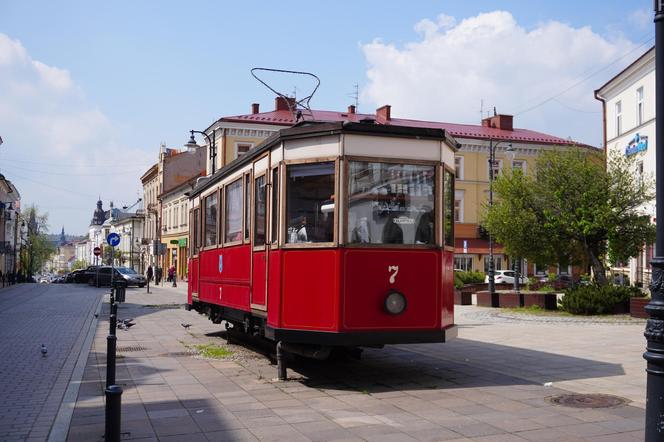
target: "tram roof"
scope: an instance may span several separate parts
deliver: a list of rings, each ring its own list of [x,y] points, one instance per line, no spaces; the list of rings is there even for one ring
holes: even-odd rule
[[[459,144],[446,130],[437,128],[374,124],[373,121],[359,122],[347,122],[303,121],[294,126],[280,130],[266,139],[255,148],[251,149],[248,153],[224,166],[211,175],[199,180],[194,189],[189,193],[190,197],[198,194],[225,177],[246,165],[277,144],[282,141],[326,135],[332,135],[346,133],[392,137],[414,138],[444,141],[454,150],[458,150]]]

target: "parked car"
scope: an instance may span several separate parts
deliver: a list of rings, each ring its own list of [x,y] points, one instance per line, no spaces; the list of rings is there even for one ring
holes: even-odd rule
[[[80,277],[82,283],[87,283],[90,285],[94,285],[96,280],[97,274],[97,270],[100,266],[95,265],[91,265],[86,268],[83,272],[82,276],[78,276]]]
[[[127,284],[127,286],[132,286],[144,287],[147,282],[145,277],[139,274],[131,268],[121,267],[112,268],[111,266],[100,266],[97,272],[91,274],[89,281],[89,285],[95,285],[98,287],[111,285],[111,275],[113,275],[113,280],[124,280]]]
[[[495,283],[500,283],[513,284],[515,280],[515,272],[512,270],[496,270],[495,272],[494,279]],[[528,277],[521,275],[519,279],[520,284],[524,284],[528,283]],[[485,283],[489,283],[489,277],[487,274],[485,277]]]
[[[41,277],[40,277],[38,282],[41,283],[48,283],[50,282],[48,278],[48,277],[43,276]]]

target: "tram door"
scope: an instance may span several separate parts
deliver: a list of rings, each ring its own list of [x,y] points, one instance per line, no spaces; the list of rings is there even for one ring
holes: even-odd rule
[[[266,236],[267,228],[267,185],[266,181],[267,173],[255,178],[254,182],[253,215],[253,237],[252,270],[251,307],[255,309],[266,310],[267,266]]]

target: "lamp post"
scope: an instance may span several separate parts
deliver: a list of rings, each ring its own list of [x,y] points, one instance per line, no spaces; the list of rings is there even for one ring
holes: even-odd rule
[[[495,274],[494,251],[493,237],[489,231],[489,255],[488,288],[491,298],[492,306],[497,307],[498,305],[498,300],[496,299],[495,286]],[[489,152],[489,208],[493,207],[493,188],[494,174],[495,154],[498,146],[505,141],[501,141],[494,144],[494,139],[490,137]],[[506,152],[514,152],[511,142],[507,141],[508,145]]]
[[[212,139],[203,131],[190,130],[191,135],[189,140],[184,146],[189,149],[195,149],[199,147],[195,140],[194,133],[202,134],[207,139],[210,150],[209,157],[211,161],[211,173],[214,174],[216,169],[216,155],[217,157],[216,148],[216,131],[212,129]]]
[[[651,300],[645,309],[649,316],[645,329],[644,335],[647,340],[646,351],[643,355],[647,362],[646,420],[645,425],[645,441],[652,442],[661,440],[664,424],[664,143],[656,143],[656,216],[658,221],[656,225],[656,233],[655,256],[651,262],[652,269]],[[655,12],[654,22],[655,26],[656,115],[664,118],[664,0],[655,0],[654,4]],[[655,124],[655,139],[664,140],[664,124]]]

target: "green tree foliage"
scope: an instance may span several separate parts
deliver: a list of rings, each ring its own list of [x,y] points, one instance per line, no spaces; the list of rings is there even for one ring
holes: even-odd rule
[[[77,260],[73,263],[72,267],[72,271],[74,270],[83,269],[87,268],[87,265],[85,261],[81,260]]]
[[[22,213],[22,220],[26,223],[28,235],[27,242],[22,253],[22,258],[24,265],[24,270],[29,276],[33,275],[35,271],[42,268],[56,251],[55,245],[48,239],[47,235],[49,230],[48,217],[48,213],[39,213],[38,208],[33,205],[27,207]]]
[[[519,171],[503,174],[494,183],[495,199],[493,207],[487,210],[485,225],[498,242],[504,244],[507,253],[537,262],[555,262],[565,257],[571,257],[574,263],[582,260],[592,265],[595,278],[600,285],[607,284],[604,258],[609,252],[612,259],[624,259],[637,255],[644,243],[654,240],[654,229],[642,208],[654,198],[653,179],[638,177],[633,160],[618,155],[610,157],[606,163],[602,152],[593,152],[586,149],[544,151],[537,160],[534,174],[525,176]]]

